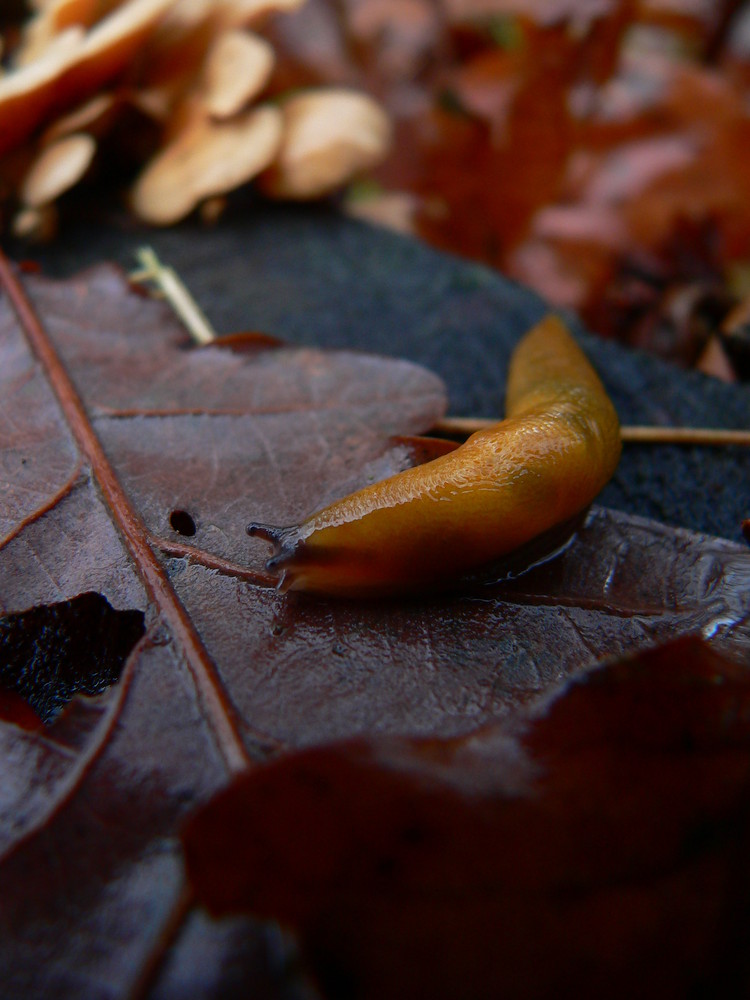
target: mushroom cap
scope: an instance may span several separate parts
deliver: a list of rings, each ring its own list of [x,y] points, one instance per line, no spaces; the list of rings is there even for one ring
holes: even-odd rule
[[[222,0],[216,5],[219,9],[218,14],[222,24],[226,27],[239,27],[256,26],[262,23],[271,15],[277,13],[290,13],[298,9],[304,4],[305,0]]]
[[[58,34],[69,27],[76,26],[87,27],[96,21],[100,6],[99,0],[47,0],[47,2],[35,4],[38,12],[24,27],[20,44],[14,56],[14,64],[18,66],[27,65],[44,54],[45,50]]]
[[[17,238],[33,242],[47,242],[54,238],[57,232],[58,220],[57,207],[53,204],[48,204],[38,208],[26,207],[19,210],[13,219],[12,230]]]
[[[284,126],[284,139],[278,154],[271,167],[261,178],[261,188],[274,197],[296,199],[311,199],[330,193],[358,173],[379,163],[387,153],[391,140],[391,126],[388,116],[374,100],[363,94],[341,88],[324,88],[294,95],[283,102]]]
[[[412,236],[416,235],[415,217],[419,202],[417,196],[407,191],[378,191],[370,195],[347,198],[344,209],[349,216],[382,226],[394,231]]]
[[[54,121],[45,130],[42,141],[46,144],[68,135],[85,130],[89,133],[99,135],[116,109],[118,102],[117,95],[107,91],[96,94],[72,110]]]
[[[182,219],[203,199],[231,191],[250,180],[267,167],[276,154],[281,142],[283,116],[279,109],[270,105],[262,105],[228,121],[214,121],[205,113],[194,118],[147,166],[136,182],[131,197],[131,204],[137,215],[146,221],[160,225],[167,225]]]
[[[87,171],[98,148],[95,140],[90,134],[79,132],[62,137],[44,148],[32,165],[25,177],[21,186],[20,196],[27,207],[39,208],[53,201],[64,192],[76,184]]]
[[[213,44],[208,54],[204,71],[205,91],[204,102],[209,113],[216,118],[227,118],[241,111],[250,101],[262,91],[268,81],[275,62],[274,49],[268,41],[247,31],[232,29],[220,35]]]
[[[46,47],[40,57],[0,78],[0,156],[24,141],[46,116],[71,107],[122,72],[131,61],[158,20],[176,0],[128,0],[86,32],[80,25],[67,28],[55,36]]]

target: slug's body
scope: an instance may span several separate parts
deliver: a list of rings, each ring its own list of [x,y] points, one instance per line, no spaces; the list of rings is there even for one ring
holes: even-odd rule
[[[247,532],[271,539],[277,548],[267,567],[281,571],[279,587],[352,597],[428,589],[442,585],[499,560],[582,514],[612,475],[620,455],[619,426],[615,410],[594,370],[560,320],[550,315],[523,337],[511,360],[507,392],[507,418],[492,427],[476,433],[454,451],[347,496],[287,529],[251,523]]]

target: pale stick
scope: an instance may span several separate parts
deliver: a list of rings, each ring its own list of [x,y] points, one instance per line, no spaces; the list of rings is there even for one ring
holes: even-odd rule
[[[161,293],[182,321],[195,342],[202,345],[210,343],[216,339],[217,335],[206,317],[187,288],[172,268],[162,264],[154,250],[149,247],[141,247],[136,253],[137,260],[141,266],[139,270],[131,273],[128,277],[137,282],[152,282]]]

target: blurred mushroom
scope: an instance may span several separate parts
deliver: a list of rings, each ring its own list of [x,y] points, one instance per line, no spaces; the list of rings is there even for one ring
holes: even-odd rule
[[[390,121],[378,104],[366,95],[343,89],[321,89],[294,95],[283,102],[284,136],[278,155],[270,168],[259,180],[263,191],[274,197],[296,199],[311,199],[326,195],[359,173],[379,163],[387,152],[391,139]]]
[[[731,362],[719,338],[713,335],[708,340],[703,350],[695,363],[695,369],[727,383],[732,383],[738,380]]]
[[[53,201],[78,182],[88,169],[96,152],[96,142],[92,136],[86,133],[74,133],[60,139],[43,149],[24,178],[20,192],[23,201],[27,207],[39,208]]]
[[[207,56],[204,72],[205,88],[205,104],[210,114],[216,118],[223,119],[238,113],[255,97],[261,92],[268,80],[274,65],[274,51],[269,42],[249,32],[238,30],[229,30],[216,39]]]
[[[282,113],[275,107],[265,104],[229,121],[216,122],[205,116],[195,117],[148,165],[137,181],[132,193],[131,204],[137,215],[149,223],[166,225],[179,221],[204,199],[231,191],[250,180],[268,166],[278,151],[282,134]]]
[[[214,196],[202,202],[199,209],[201,221],[208,226],[215,225],[221,218],[226,210],[227,204],[227,200],[226,196]]]
[[[416,235],[415,216],[419,201],[415,195],[404,191],[376,191],[360,193],[356,191],[348,194],[344,207],[347,214],[355,218],[411,236]]]
[[[217,15],[223,27],[257,27],[267,19],[271,14],[280,13],[290,13],[300,8],[306,0],[220,0],[216,3]]]
[[[266,171],[268,187],[283,196],[305,198],[323,194],[381,158],[391,130],[385,115],[368,97],[344,91],[322,91],[292,98],[284,105],[253,106],[266,87],[276,65],[274,47],[254,31],[271,14],[295,11],[305,0],[29,0],[34,12],[12,47],[8,72],[0,74],[0,207],[6,220],[18,208],[12,224],[17,234],[36,238],[53,233],[57,213],[46,210],[63,192],[83,178],[101,147],[100,159],[122,178],[145,163],[132,191],[132,208],[142,219],[162,226],[179,220],[200,205],[204,220],[217,219],[223,210],[225,194]]]
[[[141,82],[141,90],[148,107],[163,120],[167,119],[172,106],[189,90],[219,38],[230,31],[259,27],[271,14],[291,11],[302,5],[305,0],[178,0],[166,13],[149,40],[144,59],[144,73]]]
[[[19,66],[28,64],[43,55],[46,49],[61,32],[70,27],[88,28],[95,21],[100,11],[101,5],[98,0],[47,0],[47,2],[35,4],[37,13],[26,25],[23,31],[22,40],[14,61]]]
[[[32,242],[46,242],[52,239],[56,235],[58,224],[58,215],[56,207],[51,203],[38,208],[23,208],[14,217],[12,229],[15,237]]]
[[[89,99],[69,113],[57,119],[44,132],[42,143],[47,144],[65,136],[85,130],[91,134],[99,135],[104,130],[114,111],[118,102],[116,96],[110,92],[103,92]]]
[[[0,78],[0,155],[26,139],[52,109],[70,107],[122,72],[131,61],[155,23],[176,0],[129,0],[98,22],[87,32],[80,26],[70,27],[55,36],[39,58]]]

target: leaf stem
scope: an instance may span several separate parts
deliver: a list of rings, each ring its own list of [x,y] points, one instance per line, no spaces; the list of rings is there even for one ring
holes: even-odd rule
[[[624,443],[700,445],[709,446],[726,446],[731,445],[750,446],[750,430],[655,426],[631,426],[621,426],[621,438]],[[438,434],[468,435],[496,424],[499,420],[490,418],[446,417],[434,424],[431,430]]]
[[[141,267],[129,275],[131,280],[139,283],[152,282],[159,290],[182,321],[194,341],[202,345],[208,344],[217,339],[217,334],[191,294],[174,269],[163,264],[152,247],[144,246],[137,250],[136,257]]]
[[[250,569],[215,555],[205,550],[178,542],[163,539],[149,532],[151,544],[167,556],[186,559],[190,562],[248,582],[257,587],[276,589],[278,585],[278,577],[272,574],[257,570]]]

